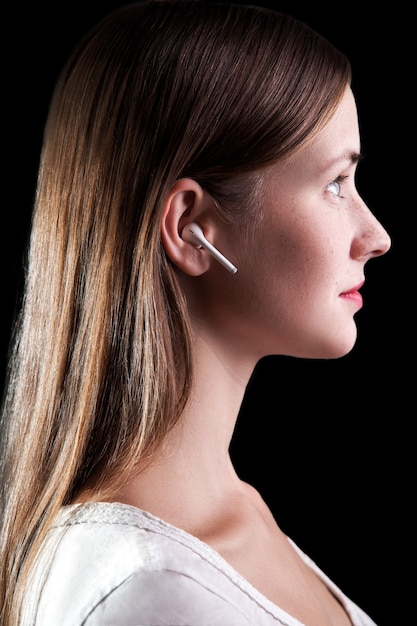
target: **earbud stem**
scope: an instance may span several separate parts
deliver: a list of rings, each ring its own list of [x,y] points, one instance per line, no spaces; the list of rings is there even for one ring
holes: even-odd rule
[[[237,272],[237,267],[234,265],[216,248],[206,239],[200,226],[195,223],[190,223],[182,230],[182,238],[186,241],[195,245],[204,247],[207,251],[231,273],[234,274]]]

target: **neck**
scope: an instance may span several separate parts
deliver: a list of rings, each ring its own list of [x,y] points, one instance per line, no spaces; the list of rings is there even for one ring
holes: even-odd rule
[[[253,364],[242,365],[241,360],[233,359],[222,346],[221,352],[213,342],[205,342],[200,334],[194,345],[194,356],[195,370],[193,386],[189,401],[179,422],[150,466],[143,472],[129,478],[122,492],[115,494],[115,500],[126,502],[145,510],[175,525],[197,534],[199,525],[212,515],[216,507],[221,508],[242,486],[230,460],[229,447],[248,380],[253,370]],[[239,369],[235,364],[239,361]]]

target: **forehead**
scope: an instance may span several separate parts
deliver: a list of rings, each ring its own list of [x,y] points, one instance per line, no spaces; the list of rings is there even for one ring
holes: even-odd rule
[[[315,159],[320,159],[323,168],[325,168],[327,163],[335,162],[339,160],[347,160],[353,162],[357,162],[360,151],[360,138],[357,109],[355,100],[351,89],[347,88],[343,98],[333,116],[316,137],[304,148],[299,152],[299,156],[304,160]]]
[[[352,91],[348,87],[335,113],[319,133],[307,144],[285,161],[277,163],[264,171],[264,181],[273,180],[281,185],[286,184],[298,187],[302,181],[317,181],[320,176],[326,177],[339,175],[342,169],[356,164],[360,157],[360,139],[357,110],[355,100]]]
[[[298,176],[301,169],[306,175],[309,171],[314,176],[345,164],[355,164],[359,160],[360,152],[360,136],[356,103],[351,89],[347,88],[342,100],[331,118],[318,134],[306,145],[294,154],[288,161],[278,164],[276,174],[280,171],[284,175],[288,175],[292,172]]]

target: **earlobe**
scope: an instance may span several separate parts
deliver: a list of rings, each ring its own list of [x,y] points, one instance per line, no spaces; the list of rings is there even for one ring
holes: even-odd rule
[[[209,207],[207,195],[199,184],[192,179],[183,178],[177,181],[171,189],[166,200],[161,221],[161,240],[166,253],[172,263],[185,273],[192,276],[199,276],[209,268],[209,262],[207,255],[201,254],[201,250],[191,243],[184,240],[181,235],[183,230],[187,223],[200,220]]]

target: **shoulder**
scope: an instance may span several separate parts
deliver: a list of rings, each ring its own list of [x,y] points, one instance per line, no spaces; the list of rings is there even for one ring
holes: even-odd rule
[[[44,579],[37,608],[38,618],[37,624],[59,624],[65,626],[122,624],[177,624],[242,626],[253,623],[266,626],[279,623],[252,598],[239,576],[207,545],[188,534],[128,505],[102,503],[82,505],[65,510],[52,528],[36,575],[37,580]]]

